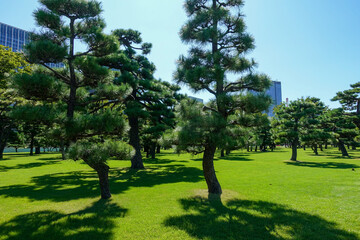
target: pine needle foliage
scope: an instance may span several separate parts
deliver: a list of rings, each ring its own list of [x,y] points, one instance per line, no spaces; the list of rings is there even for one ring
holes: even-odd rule
[[[180,129],[179,140],[180,148],[199,153],[203,152],[203,166],[205,178],[208,186],[209,193],[221,194],[222,190],[216,176],[213,163],[213,159],[216,148],[224,144],[229,135],[226,133],[231,125],[241,125],[241,116],[266,110],[270,102],[269,98],[262,93],[270,86],[270,80],[268,76],[256,72],[255,69],[257,65],[255,61],[246,57],[254,48],[254,38],[246,31],[246,27],[241,9],[244,1],[238,0],[186,0],[184,6],[189,19],[180,31],[181,41],[191,46],[187,56],[180,56],[174,77],[177,83],[186,85],[195,92],[206,91],[213,95],[211,102],[205,106],[200,106],[194,103],[183,103],[180,115],[184,123]],[[185,105],[195,106],[193,109]],[[234,76],[238,80],[231,80]],[[201,137],[201,141],[195,141]]]

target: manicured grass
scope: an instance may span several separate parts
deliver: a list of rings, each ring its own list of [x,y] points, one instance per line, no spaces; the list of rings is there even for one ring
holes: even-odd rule
[[[147,170],[137,171],[130,170],[128,161],[108,161],[111,168],[110,184],[113,196],[109,201],[100,201],[97,176],[87,165],[69,160],[61,161],[58,154],[42,154],[38,156],[30,157],[25,154],[6,154],[6,159],[0,162],[0,239],[161,239],[206,239],[210,240],[241,239],[360,239],[360,152],[350,151],[352,158],[342,158],[335,149],[326,150],[316,157],[311,151],[298,150],[300,163],[289,163],[290,153],[289,149],[279,149],[274,152],[260,153],[248,153],[244,151],[236,151],[227,157],[216,160],[215,165],[219,179],[224,191],[221,202],[215,199],[209,201],[205,190],[206,186],[202,174],[200,156],[182,155],[173,154],[169,151],[163,153],[155,160],[145,160]]]

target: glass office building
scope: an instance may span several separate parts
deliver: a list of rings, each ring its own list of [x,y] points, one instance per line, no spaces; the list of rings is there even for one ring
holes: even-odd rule
[[[272,98],[272,104],[269,109],[267,113],[270,117],[273,117],[274,115],[273,111],[274,107],[275,107],[281,104],[282,102],[282,95],[281,86],[281,82],[277,81],[273,81],[271,86],[267,91],[266,93]]]
[[[30,37],[29,38],[30,33],[24,30],[5,24],[0,22],[0,45],[6,46],[11,48],[15,52],[19,52],[23,50],[25,44],[27,44],[30,40],[29,41]],[[64,63],[48,63],[50,64],[46,64],[50,67],[60,67],[58,68],[64,67]]]

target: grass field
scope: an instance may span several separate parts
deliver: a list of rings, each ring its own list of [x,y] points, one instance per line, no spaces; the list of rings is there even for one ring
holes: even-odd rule
[[[221,202],[216,200],[207,201],[206,186],[202,173],[200,156],[178,155],[167,152],[160,154],[156,160],[145,160],[147,170],[137,171],[130,170],[128,161],[108,161],[111,168],[110,185],[113,196],[109,201],[100,201],[97,176],[87,165],[69,160],[61,161],[58,154],[46,154],[30,157],[25,154],[5,154],[5,160],[0,161],[0,239],[172,239],[206,239],[210,240],[237,239],[306,239],[336,240],[360,239],[360,152],[350,151],[352,158],[342,158],[336,150],[327,150],[316,157],[311,151],[298,150],[300,163],[289,163],[290,153],[289,149],[279,149],[274,152],[261,153],[233,152],[230,156],[216,160],[215,165],[218,177],[224,191]]]

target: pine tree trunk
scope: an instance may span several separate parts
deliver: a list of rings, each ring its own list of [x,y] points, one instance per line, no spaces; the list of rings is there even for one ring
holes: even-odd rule
[[[255,152],[257,152],[258,148],[257,144],[255,147]]]
[[[89,162],[84,160],[88,165],[96,171],[98,175],[100,188],[101,194],[101,198],[104,199],[109,199],[111,196],[110,190],[108,176],[110,167],[104,163],[101,163],[93,164]]]
[[[139,121],[138,117],[134,116],[128,116],[130,128],[129,135],[130,140],[129,143],[135,150],[135,155],[132,157],[131,162],[131,168],[134,169],[144,169],[144,167],[141,152],[141,148],[139,134]]]
[[[209,195],[210,194],[221,194],[222,190],[215,173],[213,160],[216,149],[216,147],[214,146],[207,145],[204,152],[203,159],[203,171],[204,175],[208,188]]]
[[[0,160],[3,160],[3,156],[4,150],[6,146],[6,144],[2,143],[0,145]]]
[[[65,151],[64,141],[62,140],[60,143],[60,147],[59,151],[61,152],[62,156],[62,160],[66,160],[66,156]]]
[[[224,151],[224,149],[221,149],[221,157],[224,157],[225,156]]]
[[[161,152],[161,146],[158,144],[157,146],[156,153],[160,154]]]
[[[35,149],[35,154],[40,154],[41,153],[40,149],[41,150],[39,146],[36,146]]]
[[[251,151],[250,150],[250,146],[248,144],[247,146],[247,152]]]
[[[34,142],[34,136],[31,136],[30,147],[30,156],[33,156],[34,152],[33,154]]]
[[[345,147],[343,142],[341,141],[339,141],[339,145],[338,143],[340,151],[342,152],[342,156],[345,156],[343,157],[348,156],[349,156],[349,155]]]
[[[318,149],[317,144],[314,144],[313,149],[313,150],[316,156],[317,154],[318,156]]]
[[[297,161],[297,143],[295,143],[297,142],[293,143],[291,147],[292,147],[292,155],[290,160],[295,161]]]
[[[155,159],[156,157],[156,143],[152,143],[150,150],[150,154],[152,159]]]

